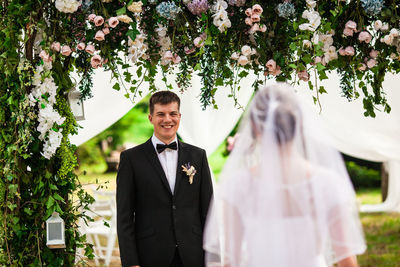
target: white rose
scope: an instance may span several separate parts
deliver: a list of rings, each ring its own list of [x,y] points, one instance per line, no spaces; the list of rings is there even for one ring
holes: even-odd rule
[[[231,55],[231,59],[236,60],[238,60],[240,56],[237,52],[235,52]]]
[[[377,31],[379,31],[382,27],[383,24],[381,20],[378,20],[374,22],[374,29]]]
[[[383,42],[388,45],[391,45],[393,41],[393,36],[391,35],[385,35],[383,38]]]
[[[242,55],[247,56],[249,56],[251,53],[251,47],[247,45],[244,45],[241,49],[241,51]]]
[[[384,23],[381,28],[381,31],[388,31],[389,29],[389,25],[386,23]]]
[[[238,62],[239,64],[243,66],[248,64],[249,62],[248,58],[245,56],[243,55],[239,57]]]
[[[312,42],[308,40],[303,40],[303,47],[307,48],[311,48],[312,46]]]
[[[317,2],[313,0],[306,0],[307,6],[307,7],[312,9],[316,7],[316,4]]]
[[[394,37],[398,37],[399,35],[399,30],[398,30],[394,28],[390,30],[390,35],[392,35]]]

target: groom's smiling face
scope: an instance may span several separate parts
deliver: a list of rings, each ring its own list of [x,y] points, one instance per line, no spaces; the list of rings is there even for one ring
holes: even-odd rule
[[[167,144],[174,140],[177,131],[179,127],[181,115],[179,111],[179,106],[177,102],[173,102],[164,105],[162,104],[155,104],[153,113],[149,115],[149,121],[153,124],[154,128],[154,133],[157,138],[161,141]]]

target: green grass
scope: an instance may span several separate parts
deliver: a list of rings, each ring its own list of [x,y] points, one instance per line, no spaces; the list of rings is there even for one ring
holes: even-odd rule
[[[378,204],[382,202],[381,189],[379,188],[373,188],[371,189],[361,189],[357,190],[357,197],[361,204]]]

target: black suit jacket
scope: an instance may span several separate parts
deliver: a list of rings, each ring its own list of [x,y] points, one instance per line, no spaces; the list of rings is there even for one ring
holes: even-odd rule
[[[178,160],[174,193],[172,194],[170,187],[150,138],[146,143],[127,150],[121,153],[119,168],[117,178],[117,228],[121,260],[123,266],[139,265],[143,267],[168,267],[173,258],[176,249],[178,249],[183,265],[189,267],[204,267],[204,255],[202,247],[202,234],[211,197],[213,192],[210,172],[205,150],[178,141]],[[197,171],[191,185],[189,182],[189,178],[182,170],[181,166],[189,162]]]

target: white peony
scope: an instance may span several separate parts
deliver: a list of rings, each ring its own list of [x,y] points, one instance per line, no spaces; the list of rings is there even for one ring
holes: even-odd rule
[[[246,56],[242,55],[243,56],[240,56],[238,60],[238,64],[243,66],[248,64],[249,62],[248,58]]]
[[[241,49],[241,51],[242,55],[247,56],[249,56],[252,52],[252,50],[250,46],[246,45],[244,45]]]

